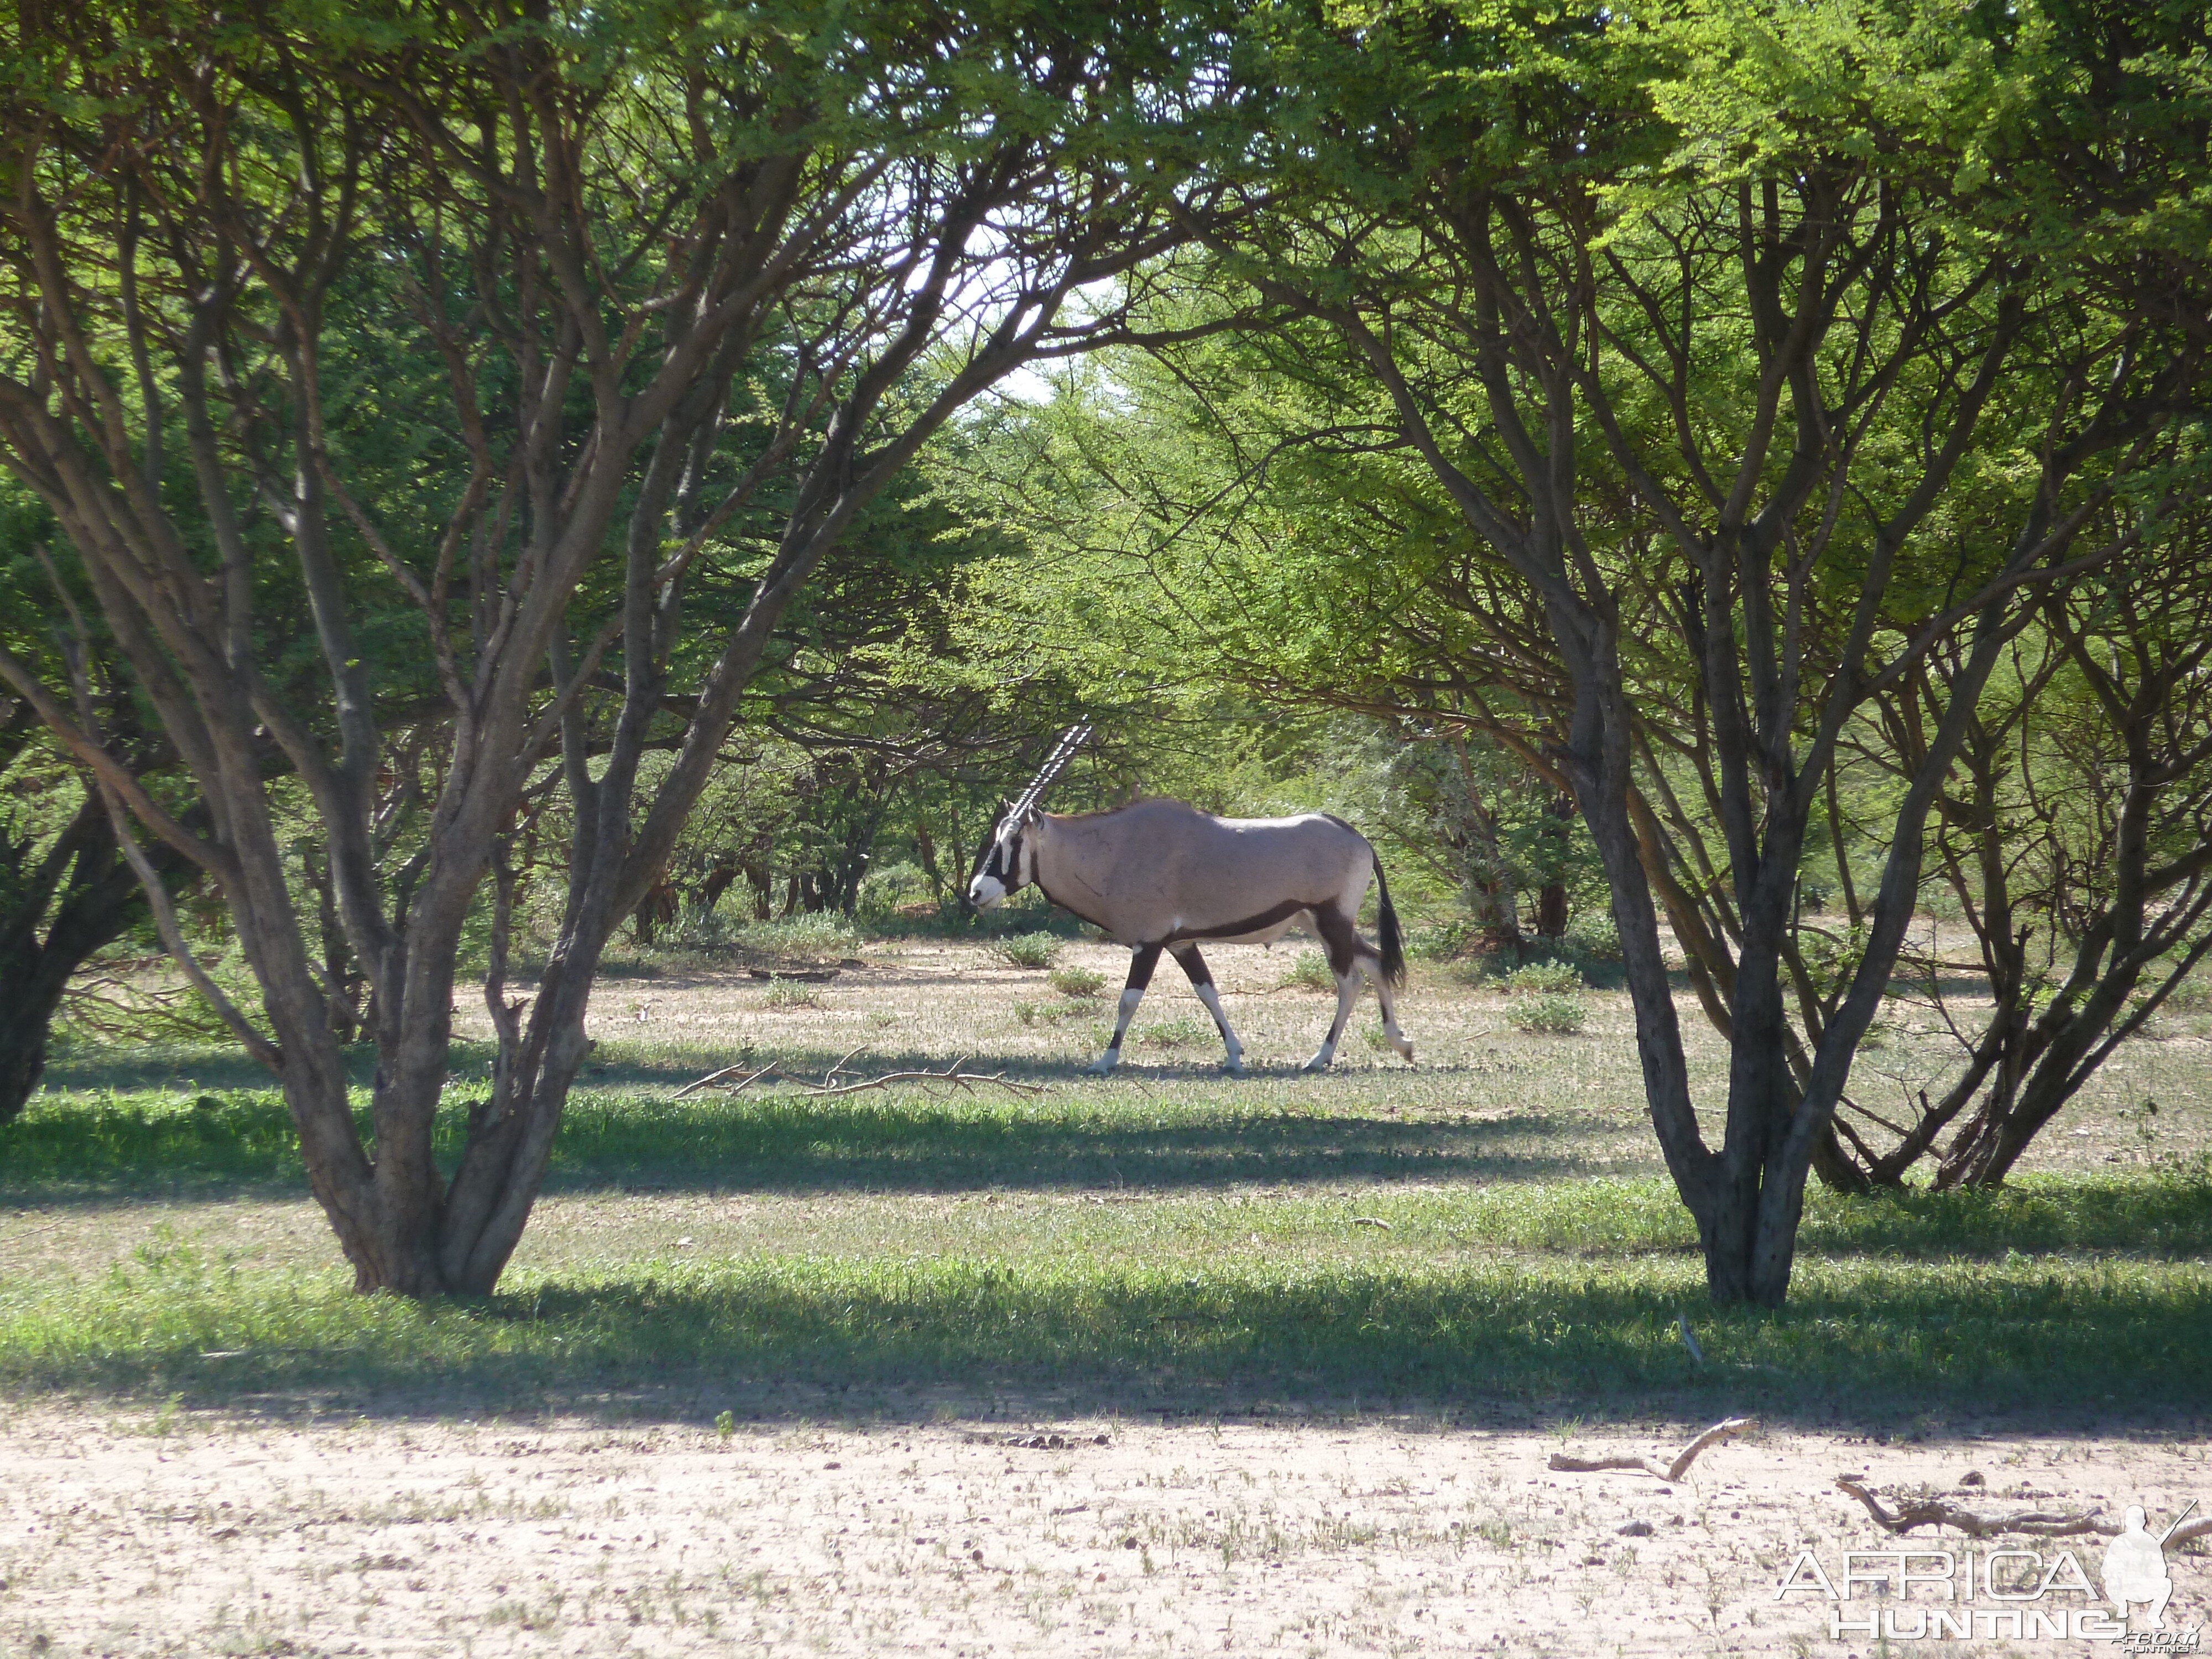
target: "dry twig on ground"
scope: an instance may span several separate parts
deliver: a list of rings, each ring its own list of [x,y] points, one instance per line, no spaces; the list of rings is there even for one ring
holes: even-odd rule
[[[732,1092],[764,1079],[803,1084],[799,1097],[817,1099],[836,1098],[881,1089],[897,1084],[913,1084],[929,1091],[935,1085],[947,1085],[955,1091],[971,1092],[979,1085],[992,1085],[1024,1097],[1043,1094],[1044,1085],[1014,1082],[1002,1073],[983,1074],[960,1071],[969,1056],[963,1055],[942,1071],[901,1070],[843,1085],[836,1083],[856,1048],[824,1073],[819,1084],[782,1073],[774,1063],[747,1072],[750,1060],[722,1068],[683,1086],[671,1098],[680,1099],[697,1091],[714,1087]],[[725,1081],[742,1071],[745,1075]]]
[[[1564,1472],[1593,1472],[1620,1470],[1644,1473],[1669,1482],[1681,1480],[1698,1455],[1711,1446],[1735,1437],[1757,1425],[1757,1419],[1747,1417],[1724,1419],[1703,1431],[1663,1468],[1649,1458],[1619,1455],[1593,1459],[1579,1458],[1563,1452],[1552,1455],[1547,1465],[1551,1470]]]
[[[2014,1533],[2045,1537],[2089,1534],[2114,1537],[2124,1530],[2122,1522],[2104,1517],[2097,1509],[2074,1514],[2032,1511],[2009,1516],[1984,1516],[1930,1494],[1898,1498],[1893,1510],[1857,1476],[1845,1474],[1836,1476],[1837,1487],[1859,1500],[1879,1527],[1891,1534],[1902,1534],[1921,1526],[1951,1527],[1975,1539]],[[2163,1542],[2183,1543],[2212,1534],[2212,1516],[2170,1528]]]
[[[1018,1083],[1008,1079],[1003,1073],[986,1074],[965,1073],[958,1069],[968,1057],[963,1055],[941,1072],[911,1070],[888,1073],[873,1079],[832,1087],[830,1081],[843,1067],[834,1068],[822,1086],[805,1090],[805,1096],[810,1098],[834,1098],[884,1088],[893,1084],[911,1083],[928,1089],[934,1085],[947,1085],[958,1091],[971,1092],[976,1085],[990,1085],[1022,1097],[1036,1097],[1044,1092],[1044,1085]]]
[[[774,1063],[753,1071],[733,1084],[725,1084],[723,1080],[739,1072],[744,1072],[751,1062],[744,1061],[718,1070],[685,1085],[676,1091],[671,1099],[681,1099],[696,1091],[710,1087],[721,1086],[732,1090],[740,1089],[750,1083],[777,1072]]]

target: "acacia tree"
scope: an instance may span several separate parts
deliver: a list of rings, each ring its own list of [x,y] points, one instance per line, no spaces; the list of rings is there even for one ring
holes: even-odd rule
[[[199,983],[285,1091],[312,1184],[364,1290],[481,1293],[494,1286],[530,1214],[585,1041],[584,1007],[605,941],[660,872],[781,616],[862,509],[963,404],[1025,362],[1115,337],[1119,318],[1069,300],[1157,254],[1211,32],[1198,13],[1016,5],[987,11],[794,3],[749,8],[399,5],[358,10],[94,6],[16,21],[0,149],[0,246],[11,280],[0,383],[0,458],[43,499],[76,557],[142,696],[206,799],[212,831],[195,835],[18,659],[0,654],[0,672],[96,775],[120,825],[172,845],[218,885],[262,1000],[252,1014]],[[297,905],[259,747],[273,744],[312,804],[339,919],[367,984],[377,1060],[367,1143],[356,1132],[325,981]],[[534,1000],[508,994],[509,834],[551,760],[574,809],[564,907]],[[499,1039],[493,1078],[450,1172],[432,1158],[465,921],[483,902],[493,924],[484,998]],[[394,763],[380,700],[425,676],[444,707],[436,740]],[[173,954],[198,975],[159,894],[149,890]],[[638,761],[651,744],[673,755],[645,789]]]
[[[1959,1045],[1957,1070],[1935,1091],[1905,1088],[1896,1101],[1860,1096],[1839,1121],[1867,1180],[1893,1185],[1925,1158],[1937,1187],[1996,1185],[2116,1046],[2143,1026],[2212,949],[2212,695],[2202,672],[2212,648],[2212,567],[2204,557],[2202,503],[2172,523],[2159,544],[2050,598],[1978,702],[1942,794],[1930,839],[1935,878],[1950,890],[1977,949],[1989,999],[1986,1011],[1958,1011],[1942,988],[1952,964],[1932,949],[1923,963],[1928,994]],[[1872,723],[1855,740],[1865,775],[1893,773],[1925,746],[1932,710],[1947,705],[1958,659],[1946,650],[1877,700]]]
[[[1698,1224],[1714,1298],[1777,1305],[1786,1297],[1807,1172],[1825,1143],[1857,1044],[1887,987],[1920,890],[1924,825],[1992,667],[2052,586],[2130,547],[2169,494],[2155,480],[2195,407],[2191,334],[2164,316],[2100,309],[2070,279],[2061,228],[2081,197],[1987,183],[2045,145],[2094,144],[2057,123],[2026,138],[2024,113],[2058,70],[1983,50],[1971,21],[1694,9],[1662,25],[1499,6],[1407,9],[1352,31],[1287,29],[1275,61],[1313,125],[1269,158],[1308,173],[1303,197],[1276,182],[1264,234],[1207,238],[1223,266],[1288,319],[1275,349],[1370,376],[1394,440],[1419,458],[1484,558],[1474,621],[1488,642],[1466,682],[1534,692],[1530,751],[1571,785],[1612,889],[1650,1113],[1675,1185]],[[1870,699],[1954,643],[1960,667],[1899,793],[1863,945],[1819,1018],[1793,1029],[1789,973],[1799,871],[1844,731]],[[1662,915],[1683,945],[1730,1043],[1724,1134],[1710,1146],[1696,1117],[1661,937]],[[1702,870],[1670,862],[1683,849],[1644,797],[1682,775],[1720,856]],[[2138,182],[2132,173],[2090,206],[2116,210]]]

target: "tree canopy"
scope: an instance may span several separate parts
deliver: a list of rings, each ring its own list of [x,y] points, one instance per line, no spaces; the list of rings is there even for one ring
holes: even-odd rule
[[[1572,868],[1603,890],[1625,967],[1651,1119],[1723,1301],[1786,1295],[1805,1181],[1896,1180],[1948,1132],[1943,1179],[1991,1178],[2203,951],[2200,589],[2212,318],[2212,86],[2199,8],[1680,3],[1649,14],[1496,0],[1297,4],[588,6],[137,3],[21,9],[0,63],[0,430],[13,554],[40,549],[37,623],[0,631],[0,677],[83,783],[78,842],[40,843],[41,871],[130,866],[170,955],[285,1089],[313,1182],[365,1290],[486,1291],[520,1237],[585,1048],[584,1005],[614,929],[663,902],[672,868],[765,897],[769,830],[811,836],[805,902],[854,907],[895,774],[987,797],[972,758],[1088,711],[1109,733],[1101,776],[1139,782],[1139,730],[1234,726],[1258,750],[1334,713],[1385,723],[1407,836],[1494,942],[1520,945],[1522,887],[1556,933]],[[1995,1011],[1952,1095],[1887,1120],[1853,1096],[1854,1062],[1936,882],[1974,919]],[[459,981],[479,969],[498,1059],[452,1168],[433,1158]],[[708,847],[685,826],[769,739],[805,756],[805,783]],[[1677,965],[1732,1056],[1720,1142],[1699,1127],[1670,976]],[[183,872],[219,896],[258,994],[235,998],[198,964],[170,893]],[[559,918],[525,991],[512,984],[516,896],[550,835]],[[370,1133],[356,1128],[343,1048],[358,1031],[376,1050]],[[1805,925],[1811,870],[1841,888],[1843,925]],[[2041,825],[2050,879],[2021,880],[2021,817]],[[2051,918],[2031,974],[2020,908]],[[915,853],[943,889],[938,842],[916,822]]]

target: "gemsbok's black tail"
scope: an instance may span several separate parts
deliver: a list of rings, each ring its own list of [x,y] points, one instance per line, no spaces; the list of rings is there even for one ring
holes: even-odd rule
[[[1383,976],[1394,987],[1402,987],[1406,981],[1406,968],[1402,933],[1391,901],[1379,855],[1373,861],[1378,890],[1377,926],[1380,940],[1381,967]]]

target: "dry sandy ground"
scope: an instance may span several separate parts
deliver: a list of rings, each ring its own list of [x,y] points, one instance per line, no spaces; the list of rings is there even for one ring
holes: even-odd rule
[[[2201,1442],[2025,1439],[1998,1433],[1917,1446],[1775,1431],[1711,1449],[1685,1482],[1547,1470],[1562,1439],[1534,1427],[1376,1422],[1159,1425],[1131,1421],[794,1426],[359,1420],[301,1424],[82,1411],[21,1407],[0,1429],[0,1650],[27,1653],[1099,1655],[1117,1654],[1859,1654],[1885,1650],[1857,1636],[1832,1643],[1819,1597],[1775,1592],[1803,1549],[1837,1575],[1844,1551],[1885,1542],[1831,1480],[1858,1470],[1888,1489],[1985,1475],[1960,1497],[1985,1508],[2145,1504],[2157,1527],[2193,1497],[2212,1500],[2212,1459]],[[2212,1597],[2212,1555],[2174,1550],[2168,1629],[2202,1624]],[[2085,1652],[2087,1642],[1888,1644],[1887,1652]],[[1651,1439],[1614,1429],[1573,1437],[1577,1453],[1652,1449]],[[2101,1540],[2078,1552],[2095,1579]]]

